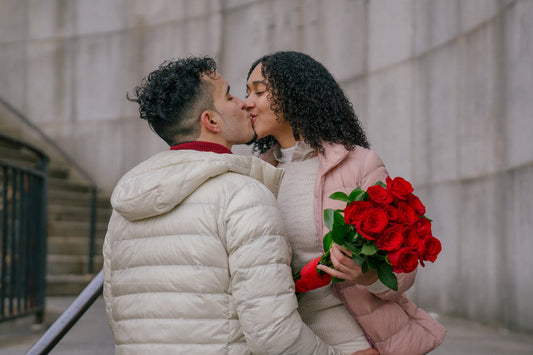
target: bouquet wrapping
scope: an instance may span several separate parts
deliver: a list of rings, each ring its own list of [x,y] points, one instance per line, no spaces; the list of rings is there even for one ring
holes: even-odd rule
[[[376,269],[379,280],[390,289],[397,290],[398,286],[395,273],[408,273],[413,271],[420,265],[425,267],[425,261],[434,262],[442,249],[440,241],[432,235],[431,220],[425,216],[426,209],[418,197],[414,195],[412,185],[401,177],[391,178],[387,176],[386,183],[379,181],[365,191],[358,187],[348,195],[342,192],[334,192],[329,198],[346,202],[345,209],[325,209],[324,214],[324,222],[329,231],[323,238],[324,254],[308,263],[301,271],[295,274],[296,292],[305,292],[327,285],[331,281],[336,282],[344,280],[333,278],[315,267],[320,263],[333,268],[330,256],[330,249],[333,243],[351,251],[353,260],[366,272],[370,269]]]

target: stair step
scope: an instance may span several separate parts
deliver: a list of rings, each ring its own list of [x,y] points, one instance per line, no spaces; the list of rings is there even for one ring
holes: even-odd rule
[[[48,236],[82,237],[88,237],[90,232],[90,224],[88,220],[86,221],[52,221],[48,223]],[[106,233],[108,224],[107,222],[97,222],[95,225],[95,235],[103,235]]]
[[[61,165],[51,164],[48,168],[49,178],[53,178],[66,179],[70,176],[70,168]]]
[[[87,269],[88,261],[88,255],[64,255],[48,254],[47,259],[47,275],[81,274],[86,273]],[[95,270],[97,270],[101,268],[103,264],[103,256],[99,254],[95,254],[93,261]]]
[[[81,207],[86,206],[90,206],[92,199],[91,193],[85,193],[77,191],[60,190],[54,189],[50,189],[48,192],[48,199],[50,204],[57,204],[62,205],[66,204]],[[96,202],[97,207],[109,208],[109,202],[107,198],[98,198]]]
[[[68,206],[60,205],[54,204],[56,205],[49,205],[48,210],[48,217],[49,221],[89,221],[90,217],[90,206]],[[111,208],[96,208],[96,218],[97,222],[108,222],[111,214]]]
[[[83,273],[85,274],[77,274],[55,275],[47,275],[46,280],[46,296],[68,296],[77,295],[88,285],[95,275],[89,274]]]
[[[88,255],[89,249],[89,237],[67,237],[49,236],[47,239],[47,250],[48,254],[65,255]],[[103,244],[104,236],[99,237],[95,238],[94,253],[96,255],[102,254],[102,248]]]
[[[49,190],[58,190],[75,191],[79,192],[90,193],[92,188],[91,184],[87,182],[82,181],[78,181],[68,180],[60,178],[53,177],[48,179],[48,184]]]
[[[87,182],[60,156],[51,154],[48,169],[48,199],[47,276],[47,295],[78,295],[95,275],[87,274],[91,210],[92,196],[92,185]],[[95,247],[93,259],[95,273],[102,267],[103,259],[101,250],[108,223],[112,210],[108,197],[97,193],[96,206]],[[35,168],[39,160],[37,156],[29,150],[15,146],[7,141],[0,140],[0,159],[14,165]]]

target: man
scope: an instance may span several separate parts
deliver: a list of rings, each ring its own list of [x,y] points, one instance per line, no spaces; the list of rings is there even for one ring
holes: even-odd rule
[[[171,150],[159,153],[135,167],[121,178],[111,197],[113,210],[104,244],[104,295],[108,320],[114,335],[117,353],[154,354],[244,354],[249,353],[334,354],[333,348],[323,342],[303,324],[298,312],[289,262],[290,255],[275,197],[281,177],[280,171],[252,156],[236,156],[231,154],[231,146],[253,140],[255,134],[241,100],[231,95],[229,85],[216,71],[216,64],[212,58],[186,58],[165,63],[147,77],[135,91],[141,118],[146,119],[154,131],[171,146]]]

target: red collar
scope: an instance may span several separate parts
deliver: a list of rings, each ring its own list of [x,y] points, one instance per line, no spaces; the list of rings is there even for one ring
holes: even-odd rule
[[[201,141],[195,141],[191,142],[188,142],[175,145],[170,148],[170,150],[193,150],[207,152],[212,152],[222,154],[232,154],[231,150],[222,145],[216,143]]]

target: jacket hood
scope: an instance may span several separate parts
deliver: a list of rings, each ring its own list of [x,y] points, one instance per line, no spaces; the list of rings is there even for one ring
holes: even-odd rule
[[[166,213],[178,205],[201,185],[209,179],[228,172],[233,172],[249,176],[261,182],[276,196],[278,192],[283,170],[275,168],[267,163],[253,156],[249,156],[203,152],[187,150],[167,151],[159,153],[138,165],[128,172],[120,179],[111,196],[111,205],[119,213],[128,220],[137,220],[151,217]]]

